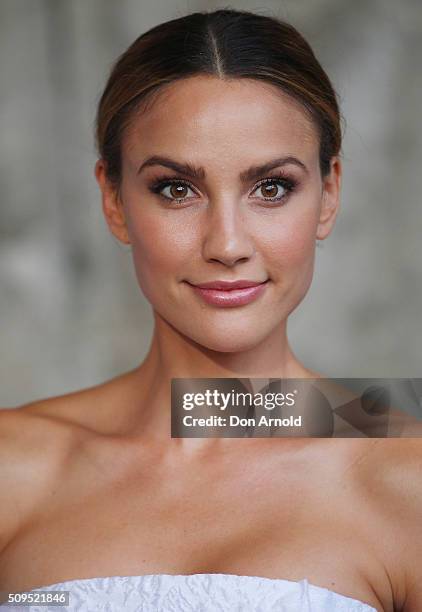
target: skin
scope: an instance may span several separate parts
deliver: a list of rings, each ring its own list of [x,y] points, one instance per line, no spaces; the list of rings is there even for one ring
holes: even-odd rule
[[[306,576],[309,582],[368,603],[378,610],[413,612],[422,608],[422,593],[416,570],[422,544],[420,529],[422,494],[418,476],[422,455],[419,440],[347,439],[171,439],[169,429],[170,379],[174,377],[319,377],[296,359],[286,336],[287,317],[305,297],[312,279],[316,239],[324,240],[332,230],[338,212],[341,171],[339,158],[332,158],[329,176],[320,177],[317,130],[300,106],[271,86],[253,81],[231,81],[202,76],[172,84],[160,93],[148,109],[134,117],[122,141],[122,180],[118,188],[108,180],[103,160],[95,165],[105,218],[114,237],[131,247],[137,279],[154,312],[155,330],[148,355],[138,368],[95,387],[0,412],[0,462],[3,487],[0,496],[0,590],[27,589],[75,578],[158,573],[227,573],[299,580]],[[204,303],[185,282],[240,279],[271,280],[262,296],[246,306],[222,309]],[[281,156],[296,157],[307,169],[289,163],[282,170],[299,185],[283,203],[267,203],[255,180],[243,184],[238,177],[247,168]],[[172,205],[149,190],[150,183],[165,171],[167,177],[189,180],[192,187],[182,205]],[[206,177],[194,180],[159,165],[139,171],[140,165],[153,154],[204,167]],[[276,169],[260,177],[276,176]]]
[[[286,334],[287,317],[304,298],[312,279],[316,240],[325,240],[333,227],[338,210],[341,170],[339,158],[333,158],[331,174],[322,180],[319,167],[319,143],[315,127],[300,106],[271,86],[253,81],[224,80],[199,76],[171,86],[161,93],[147,112],[139,115],[123,138],[122,180],[118,190],[107,180],[105,164],[101,159],[96,165],[96,176],[102,192],[104,214],[111,231],[123,243],[130,244],[139,285],[154,309],[155,329],[150,351],[140,371],[143,380],[148,380],[160,398],[142,421],[142,431],[155,436],[165,427],[162,417],[168,400],[168,381],[173,377],[248,377],[319,376],[303,366],[292,352]],[[185,282],[197,283],[212,280],[235,280],[241,278],[270,281],[264,296],[245,307],[217,308],[205,305]],[[173,204],[149,192],[148,185],[165,171],[170,178],[188,178],[159,165],[138,172],[141,165],[150,155],[163,155],[180,162],[188,161],[205,169],[206,178],[193,184],[185,193],[189,199],[181,205]],[[299,183],[296,190],[283,202],[267,202],[265,193],[256,189],[257,180],[242,184],[239,174],[249,167],[287,156],[299,159],[307,170],[291,163],[282,168]],[[194,444],[190,439],[178,443],[187,448]],[[277,168],[260,177],[276,176]],[[283,187],[277,187],[276,196],[283,194]],[[249,126],[254,116],[253,131]]]

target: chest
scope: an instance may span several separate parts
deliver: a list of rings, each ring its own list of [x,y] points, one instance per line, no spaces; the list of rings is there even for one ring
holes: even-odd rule
[[[176,469],[151,462],[139,471],[117,470],[95,461],[71,464],[63,480],[52,484],[41,505],[32,517],[28,527],[17,536],[2,560],[2,588],[27,588],[80,577],[123,575],[217,573],[261,576],[298,580],[306,577],[310,582],[362,600],[376,607],[378,603],[368,576],[378,581],[377,590],[386,588],[380,562],[364,533],[359,538],[359,531],[365,522],[365,501],[356,499],[359,490],[350,481],[319,476],[317,470],[300,473],[269,461],[256,468],[246,464],[240,466],[216,463],[205,469]]]

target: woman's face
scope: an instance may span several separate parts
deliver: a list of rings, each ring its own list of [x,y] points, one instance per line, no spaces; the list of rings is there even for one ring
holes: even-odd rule
[[[324,239],[330,231],[337,213],[340,169],[338,160],[333,160],[331,175],[322,181],[319,166],[319,142],[316,129],[300,106],[273,86],[254,80],[227,80],[201,75],[179,81],[163,88],[147,110],[137,114],[124,134],[122,145],[122,180],[118,196],[107,184],[102,161],[97,164],[97,176],[103,191],[103,208],[112,231],[121,240],[131,243],[134,263],[140,287],[158,315],[178,331],[201,345],[216,351],[235,352],[253,348],[278,329],[306,294],[312,279],[316,238]],[[220,281],[246,280],[265,283],[256,299],[240,305],[210,303],[192,285]],[[176,164],[190,166],[175,170]],[[195,177],[188,171],[197,168]]]

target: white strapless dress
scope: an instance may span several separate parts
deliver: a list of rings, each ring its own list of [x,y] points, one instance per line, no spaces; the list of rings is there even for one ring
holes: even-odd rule
[[[60,607],[53,605],[14,606],[9,608],[10,612],[58,612],[62,610],[76,612],[211,612],[378,612],[372,606],[357,600],[309,583],[306,579],[295,581],[229,574],[206,574],[180,575],[158,574],[135,576],[113,576],[71,580],[33,589],[32,592],[57,590],[69,592],[69,606]]]

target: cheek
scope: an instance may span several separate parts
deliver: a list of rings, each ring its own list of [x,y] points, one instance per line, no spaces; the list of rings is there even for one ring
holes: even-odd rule
[[[315,250],[316,239],[317,219],[316,214],[309,210],[305,211],[292,211],[292,214],[286,214],[282,216],[268,228],[265,241],[265,249],[268,254],[272,264],[274,274],[286,278],[286,275],[296,276],[299,271],[312,269]],[[286,210],[285,213],[291,213]]]
[[[130,237],[132,245],[132,255],[139,284],[147,298],[153,297],[153,294],[169,292],[168,280],[170,276],[177,279],[186,269],[187,263],[192,260],[192,252],[196,250],[191,237],[195,235],[190,229],[187,223],[172,213],[174,211],[161,211],[154,210],[149,214],[148,210],[137,214],[132,214],[130,221]]]

